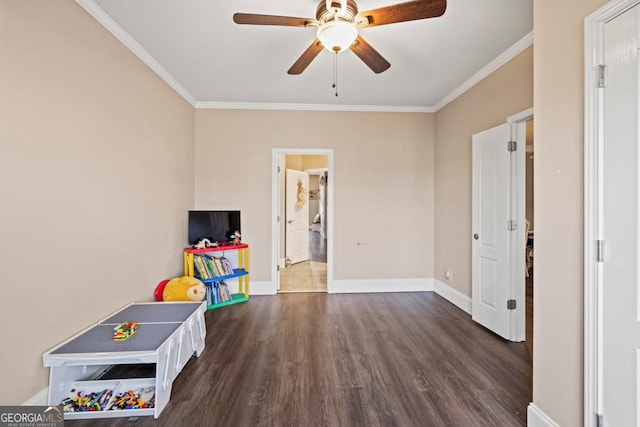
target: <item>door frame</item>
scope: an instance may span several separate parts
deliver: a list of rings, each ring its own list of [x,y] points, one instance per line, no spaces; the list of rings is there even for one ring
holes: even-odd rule
[[[516,302],[517,309],[512,312],[510,321],[512,341],[520,342],[525,341],[526,333],[526,248],[527,237],[525,233],[526,205],[526,125],[527,121],[534,119],[534,109],[530,108],[507,118],[507,122],[510,126],[511,140],[516,141],[517,145],[516,154],[512,160],[511,175],[511,215],[516,221],[516,233],[511,233],[511,243],[512,267],[511,272],[512,294]]]
[[[335,177],[333,163],[333,149],[295,148],[272,148],[272,231],[271,254],[271,293],[276,295],[278,288],[279,280],[278,267],[279,259],[280,241],[279,224],[278,219],[280,207],[280,201],[283,196],[280,190],[280,184],[278,168],[280,156],[293,155],[326,155],[328,163],[327,198],[327,221],[326,225],[327,229],[326,233],[327,241],[327,293],[333,293],[333,248],[334,236],[333,232],[334,216],[333,201],[334,185]],[[285,173],[282,169],[280,173]]]
[[[598,415],[603,413],[603,344],[602,340],[603,326],[603,274],[602,263],[597,261],[598,240],[603,239],[603,166],[604,132],[604,88],[598,88],[599,72],[598,65],[604,64],[604,29],[605,23],[640,3],[640,0],[613,0],[585,18],[584,37],[584,92],[585,96],[584,115],[584,237],[583,245],[584,289],[584,423],[585,427],[597,427]]]

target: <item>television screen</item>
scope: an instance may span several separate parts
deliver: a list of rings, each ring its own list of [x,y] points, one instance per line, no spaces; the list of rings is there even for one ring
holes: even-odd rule
[[[230,236],[237,231],[241,234],[240,211],[189,211],[188,224],[188,234],[189,244],[193,245],[204,238],[209,239],[212,243],[217,242],[226,242],[230,240]]]

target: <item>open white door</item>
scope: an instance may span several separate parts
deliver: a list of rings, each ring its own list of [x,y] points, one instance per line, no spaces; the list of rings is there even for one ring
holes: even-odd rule
[[[309,205],[308,201],[309,195],[309,177],[308,173],[302,171],[286,169],[286,183],[285,210],[286,214],[285,223],[286,242],[285,253],[291,263],[298,263],[309,259]]]
[[[640,384],[640,350],[639,295],[640,229],[639,140],[638,121],[640,110],[638,106],[640,69],[638,61],[640,6],[636,6],[604,25],[605,55],[604,112],[603,168],[601,172],[603,185],[601,234],[604,248],[602,267],[602,365],[601,379],[603,389],[602,410],[604,426],[640,426],[640,421],[638,388]]]
[[[510,311],[508,306],[511,293],[509,279],[511,274],[510,257],[510,232],[511,188],[511,154],[509,150],[510,132],[510,125],[506,124],[473,135],[472,240],[472,319],[506,339],[513,339],[510,335]]]

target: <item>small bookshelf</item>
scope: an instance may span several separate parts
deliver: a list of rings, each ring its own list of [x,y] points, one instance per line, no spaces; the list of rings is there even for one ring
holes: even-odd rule
[[[184,275],[195,277],[202,281],[206,287],[207,310],[248,301],[249,297],[248,244],[235,245],[231,244],[224,244],[219,246],[196,249],[192,248],[185,248],[183,256],[184,260]],[[226,281],[234,279],[238,281],[238,293],[229,293],[229,287]]]

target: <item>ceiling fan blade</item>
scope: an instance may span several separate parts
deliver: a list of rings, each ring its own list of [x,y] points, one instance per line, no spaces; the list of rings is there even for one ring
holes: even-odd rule
[[[305,51],[291,67],[286,73],[293,75],[298,75],[302,73],[318,54],[322,51],[323,47],[320,41],[316,39]]]
[[[368,67],[376,73],[380,73],[386,70],[390,67],[390,63],[360,36],[359,36],[350,48]]]
[[[388,6],[359,13],[356,17],[355,20],[359,27],[369,27],[409,21],[437,17],[443,15],[447,6],[446,0],[416,0]]]
[[[291,17],[271,15],[252,14],[242,13],[235,13],[233,16],[233,21],[238,24],[261,25],[289,26],[300,27],[306,27],[307,25],[317,23],[314,19],[307,18]]]

